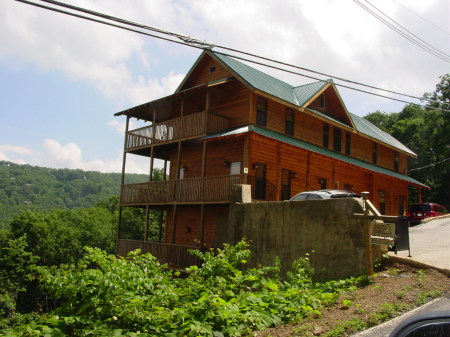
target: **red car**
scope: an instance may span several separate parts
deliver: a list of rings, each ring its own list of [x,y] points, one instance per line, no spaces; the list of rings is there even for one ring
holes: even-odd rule
[[[411,224],[417,224],[421,222],[425,218],[434,217],[442,215],[448,213],[445,207],[441,205],[433,203],[419,203],[413,205],[410,209],[408,215],[409,220]]]

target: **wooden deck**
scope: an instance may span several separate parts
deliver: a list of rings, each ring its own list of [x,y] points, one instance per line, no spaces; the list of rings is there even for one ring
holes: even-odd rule
[[[160,263],[164,264],[168,264],[170,268],[179,269],[183,269],[195,265],[200,266],[202,261],[198,258],[189,252],[189,250],[199,249],[198,248],[185,246],[176,245],[161,243],[132,240],[117,239],[116,244],[116,255],[121,256],[125,256],[130,252],[140,248],[141,253],[150,253],[157,258]]]
[[[183,204],[204,203],[217,204],[230,202],[231,194],[234,185],[239,184],[250,184],[252,187],[252,199],[260,200],[273,201],[278,200],[275,186],[267,181],[260,182],[253,177],[244,174],[234,175],[199,178],[180,179],[174,180],[150,182],[146,183],[122,185],[121,189],[120,202],[121,206],[142,205],[151,205]]]
[[[126,141],[125,150],[131,150],[146,147],[153,145],[170,143],[178,141],[192,139],[223,131],[228,129],[228,118],[217,114],[205,112],[201,112],[158,123],[153,125],[129,131],[126,134]]]

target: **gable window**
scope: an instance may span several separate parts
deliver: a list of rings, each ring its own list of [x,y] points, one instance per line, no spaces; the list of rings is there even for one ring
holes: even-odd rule
[[[398,152],[395,152],[394,157],[394,170],[395,172],[399,172],[399,156]]]
[[[260,97],[258,97],[257,100],[257,107],[256,124],[265,127],[267,122],[267,99]]]
[[[372,148],[372,161],[375,165],[377,162],[377,144],[375,143],[373,143]]]
[[[342,135],[341,129],[337,128],[334,128],[333,135],[333,149],[338,152],[341,152],[341,141]]]
[[[212,73],[216,71],[216,66],[214,65],[209,68],[209,73]]]
[[[323,109],[325,108],[325,94],[321,94],[319,100],[320,108]]]
[[[294,121],[295,117],[294,110],[289,108],[286,108],[285,113],[285,134],[292,136],[294,135]]]
[[[350,132],[346,132],[345,145],[345,153],[346,155],[350,155],[351,153],[351,134]]]
[[[323,125],[323,147],[328,148],[329,144],[329,124],[325,123]]]

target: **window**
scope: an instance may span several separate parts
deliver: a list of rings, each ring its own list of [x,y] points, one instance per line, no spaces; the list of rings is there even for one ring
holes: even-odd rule
[[[334,128],[333,137],[333,149],[338,152],[341,152],[341,133],[342,135],[341,129],[337,128]]]
[[[293,109],[287,108],[286,107],[285,116],[285,134],[292,136],[294,135],[294,126],[295,114]]]
[[[265,127],[267,122],[267,99],[260,97],[258,97],[257,100],[257,109],[256,124]]]
[[[345,154],[347,155],[351,155],[351,134],[350,132],[346,132],[345,145]]]
[[[232,162],[230,165],[230,175],[236,175],[241,173],[241,162]]]
[[[319,100],[320,108],[323,109],[325,108],[325,94],[321,94]]]
[[[325,123],[323,125],[323,147],[328,148],[329,144],[329,124]]]
[[[395,152],[394,157],[394,170],[395,172],[399,172],[399,156],[398,152]]]
[[[383,216],[386,212],[386,192],[383,190],[379,190],[380,200],[379,207],[379,211]]]
[[[323,178],[320,178],[319,181],[320,185],[320,189],[327,189],[327,179]]]
[[[405,215],[405,200],[406,200],[405,196],[401,195],[399,195],[399,213],[397,214],[401,215]]]
[[[209,73],[212,73],[216,71],[216,66],[214,65],[209,68]]]
[[[375,143],[373,143],[372,150],[372,161],[375,165],[377,162],[377,144]]]

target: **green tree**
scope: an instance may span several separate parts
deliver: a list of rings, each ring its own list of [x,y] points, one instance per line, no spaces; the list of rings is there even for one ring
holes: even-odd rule
[[[423,107],[413,104],[406,105],[400,113],[385,113],[377,111],[364,117],[374,124],[390,134],[408,147],[417,154],[417,159],[409,159],[408,166],[409,170],[408,174],[415,179],[429,186],[431,190],[424,196],[423,201],[438,202],[450,208],[450,190],[447,186],[447,182],[450,177],[450,110],[450,73],[440,77],[441,81],[436,86],[436,91],[423,94],[428,103]]]
[[[0,256],[0,316],[4,319],[13,320],[17,310],[17,301],[20,292],[26,291],[26,286],[28,282],[34,279],[32,268],[39,258],[27,251],[27,246],[26,237],[23,236],[16,239],[10,239],[4,236],[1,243]],[[0,320],[0,327],[2,324],[2,320]]]

